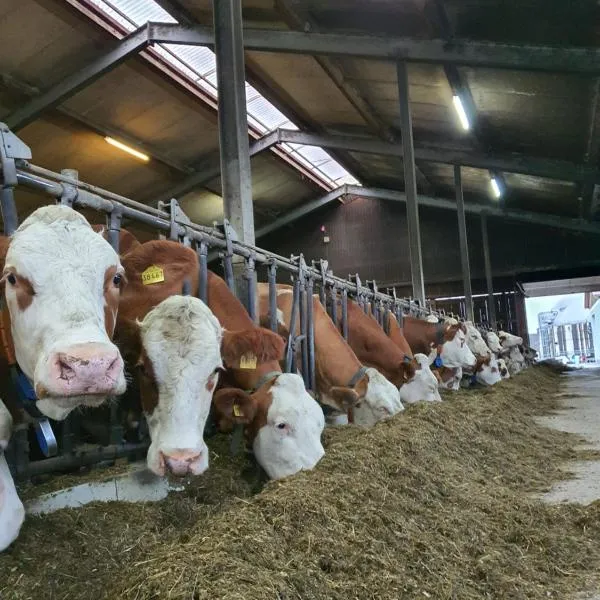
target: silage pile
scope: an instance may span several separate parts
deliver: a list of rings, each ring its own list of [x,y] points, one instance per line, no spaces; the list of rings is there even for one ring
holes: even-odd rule
[[[196,490],[150,506],[97,505],[31,520],[11,555],[0,556],[0,598],[144,599],[155,598],[279,600],[428,598],[468,600],[483,598],[568,598],[571,591],[589,589],[595,573],[600,572],[600,507],[546,506],[532,496],[564,476],[559,463],[577,458],[575,437],[538,427],[531,417],[554,409],[558,375],[540,366],[489,390],[457,392],[444,404],[412,407],[399,417],[367,431],[349,428],[326,432],[327,454],[316,470],[267,486],[256,496],[227,456],[221,456]]]

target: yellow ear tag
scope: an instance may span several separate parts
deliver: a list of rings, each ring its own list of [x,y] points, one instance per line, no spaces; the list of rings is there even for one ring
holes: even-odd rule
[[[162,268],[155,265],[151,265],[143,271],[141,275],[142,283],[145,285],[150,285],[164,281],[164,272]]]
[[[257,357],[253,354],[245,354],[240,359],[240,369],[247,369],[249,370],[257,368]]]
[[[233,413],[235,417],[242,417],[242,412],[240,409],[239,405],[235,404],[233,404]]]

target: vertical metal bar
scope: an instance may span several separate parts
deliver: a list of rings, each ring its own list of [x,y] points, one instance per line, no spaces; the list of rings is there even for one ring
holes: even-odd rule
[[[115,208],[107,217],[108,224],[107,229],[107,238],[109,243],[113,248],[117,254],[119,254],[120,230],[121,229],[122,215],[120,211]]]
[[[474,313],[471,279],[467,233],[466,224],[463,189],[460,165],[454,165],[454,176],[456,197],[457,209],[461,266],[465,299],[466,319],[472,322],[475,322]]]
[[[405,62],[397,62],[397,79],[399,95],[400,121],[402,137],[404,172],[405,189],[407,204],[407,215],[412,285],[414,297],[424,305],[425,295],[420,230],[414,155],[412,124],[407,66]]]
[[[348,323],[347,306],[348,298],[347,291],[344,287],[342,290],[342,334],[345,340],[349,339],[348,338]]]
[[[481,229],[484,260],[484,264],[486,281],[488,298],[489,320],[490,327],[495,331],[497,328],[497,322],[495,300],[493,292],[493,284],[491,262],[489,246],[489,242],[487,224],[487,216],[483,213],[481,216]]]
[[[308,333],[307,312],[307,306],[308,300],[306,290],[305,282],[303,279],[300,283],[300,300],[299,304],[300,322],[300,333],[302,337],[301,344],[302,374],[306,388],[310,386],[309,376],[308,349],[308,342],[307,337]]]
[[[278,331],[277,308],[277,290],[276,285],[277,267],[274,261],[269,264],[268,269],[269,299],[269,309],[270,329],[275,332]]]
[[[298,279],[295,279],[293,286],[293,293],[292,308],[290,318],[290,324],[287,350],[286,355],[286,365],[285,372],[295,372],[295,349],[296,327],[300,297],[300,283]]]
[[[199,289],[198,294],[200,299],[206,304],[208,304],[208,271],[207,267],[208,247],[207,242],[200,242],[197,248],[197,251],[199,259]]]
[[[225,253],[223,257],[224,279],[229,289],[235,293],[235,284],[234,277],[232,259],[232,255]]]
[[[337,288],[336,286],[331,286],[330,290],[331,304],[331,318],[334,324],[337,328],[338,320],[338,308],[337,303],[338,299]]]
[[[246,307],[249,315],[252,321],[256,321],[256,284],[255,261],[252,256],[245,259],[245,268],[244,277],[246,281],[247,301]]]
[[[0,205],[4,227],[3,232],[6,237],[12,235],[18,226],[18,218],[15,200],[14,199],[14,188],[9,185],[1,187]]]
[[[313,300],[313,292],[314,286],[312,277],[308,276],[306,284],[306,302],[307,337],[308,363],[308,380],[309,382],[308,389],[316,392],[315,352],[314,337],[314,323]]]
[[[253,245],[255,241],[254,221],[252,201],[251,175],[245,85],[244,50],[243,40],[241,0],[213,0],[216,63],[217,67],[218,97],[218,114],[222,192],[225,216],[230,222],[242,242]]]

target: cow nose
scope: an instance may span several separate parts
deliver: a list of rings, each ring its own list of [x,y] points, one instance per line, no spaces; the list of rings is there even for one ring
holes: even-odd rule
[[[101,343],[86,343],[71,346],[53,354],[50,358],[49,382],[39,382],[51,395],[72,396],[91,394],[112,394],[119,386],[119,381],[123,376],[123,361],[119,352],[115,346]]]
[[[177,476],[185,476],[193,472],[194,467],[200,463],[201,457],[201,451],[186,449],[180,449],[161,453],[163,460],[168,471]]]

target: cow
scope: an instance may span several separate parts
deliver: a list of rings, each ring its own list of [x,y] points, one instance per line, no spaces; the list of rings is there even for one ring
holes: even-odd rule
[[[471,321],[465,321],[466,333],[466,341],[469,348],[474,355],[479,356],[486,357],[492,354],[491,350],[484,340],[482,335],[480,332]]]
[[[511,346],[507,351],[506,358],[506,362],[510,375],[513,376],[517,374],[523,370],[527,367],[525,360],[518,346]]]
[[[523,344],[523,338],[503,331],[498,332],[498,336],[501,346],[503,350],[507,350],[513,347],[515,347]]]
[[[536,350],[532,347],[524,346],[522,352],[526,365],[530,366],[535,362],[538,354]]]
[[[503,379],[508,379],[510,378],[510,374],[504,358],[499,358],[497,359],[499,371],[502,378]]]
[[[460,390],[463,373],[462,367],[452,368],[441,366],[439,367],[435,367],[432,371],[438,383],[439,388],[456,391]]]
[[[472,372],[473,373],[466,373],[471,375],[472,384],[474,382],[486,386],[491,386],[501,381],[502,379],[497,359],[490,354],[486,356],[477,355],[477,362]]]
[[[64,206],[47,206],[34,211],[9,238],[0,238],[0,256],[4,257],[2,282],[7,311],[3,313],[4,329],[6,334],[4,354],[12,353],[21,371],[32,384],[37,398],[36,407],[41,413],[55,420],[63,420],[77,406],[99,406],[107,397],[123,393],[126,386],[122,359],[117,348],[110,340],[114,330],[121,291],[125,283],[124,272],[117,255],[107,242],[93,230],[84,217],[72,209]]]
[[[220,277],[208,271],[208,306],[225,331],[223,339],[230,338],[222,349],[223,359],[227,370],[224,375],[230,385],[217,390],[213,397],[213,409],[216,421],[222,431],[228,431],[236,425],[243,427],[247,444],[253,449],[256,459],[270,478],[277,479],[314,467],[324,454],[320,439],[324,424],[323,412],[306,390],[299,375],[282,373],[278,360],[283,356],[284,342],[280,336],[254,324],[241,304]],[[185,281],[189,281],[190,293],[195,296],[198,292],[199,266],[196,252],[176,242],[155,239],[138,247],[122,258],[129,281],[128,288],[122,299],[120,323],[127,318],[130,328],[133,320],[141,318],[155,306],[170,295],[180,293]],[[204,423],[187,418],[186,426],[187,434],[195,436],[197,446],[202,445]],[[174,411],[187,410],[185,397],[172,398]],[[149,268],[154,268],[155,282],[147,285],[141,280]],[[149,383],[156,385],[156,370],[147,373]],[[190,386],[193,378],[192,372],[182,383]],[[158,418],[166,422],[170,416],[163,411]],[[141,389],[142,402],[147,406],[144,396],[148,393]],[[191,448],[189,458],[197,451]]]
[[[417,353],[414,357],[413,362],[416,363],[414,378],[400,388],[402,402],[413,403],[419,401],[441,401],[441,397],[438,390],[437,380],[430,367],[430,362],[427,356],[421,353]],[[390,310],[387,314],[387,334],[393,343],[407,356],[412,356],[412,351],[402,331],[394,314]]]
[[[0,391],[10,405],[0,404],[0,551],[5,549],[17,536],[24,518],[23,506],[18,497],[3,454],[9,440],[13,419],[24,420],[30,419],[14,401],[14,392],[10,389],[11,369],[15,370],[22,385],[27,387],[27,394],[35,399],[27,411],[62,421],[78,406],[99,406],[109,397],[124,393],[126,386],[122,356],[111,340],[114,329],[120,296],[125,283],[124,272],[117,255],[107,242],[93,230],[85,218],[69,207],[52,205],[36,209],[17,229],[11,237],[0,237],[0,258],[2,262],[2,283],[3,309],[0,318],[2,345],[0,359]]]
[[[25,517],[25,512],[24,507],[16,492],[15,486],[6,461],[4,454],[10,438],[13,420],[11,414],[0,400],[0,552],[8,547],[18,536]]]
[[[313,306],[316,377],[316,385],[320,403],[333,410],[329,418],[331,422],[342,422],[341,415],[349,414],[348,420],[357,425],[368,427],[403,410],[398,389],[374,368],[363,366],[352,349],[342,336],[326,312],[317,295],[312,298]],[[281,332],[288,337],[291,333],[289,327],[292,309],[293,293],[289,286],[282,285],[277,288],[277,298],[278,320]],[[258,284],[258,293],[261,322],[269,322],[269,284]]]
[[[466,328],[464,324],[449,325],[444,323],[433,324],[413,317],[404,317],[403,322],[403,333],[413,352],[429,355],[435,352],[438,367],[440,362],[445,366],[451,368],[475,366],[476,358],[466,343]]]
[[[488,346],[492,352],[498,356],[502,353],[502,348],[498,334],[492,331],[488,331],[486,335],[486,341]]]

